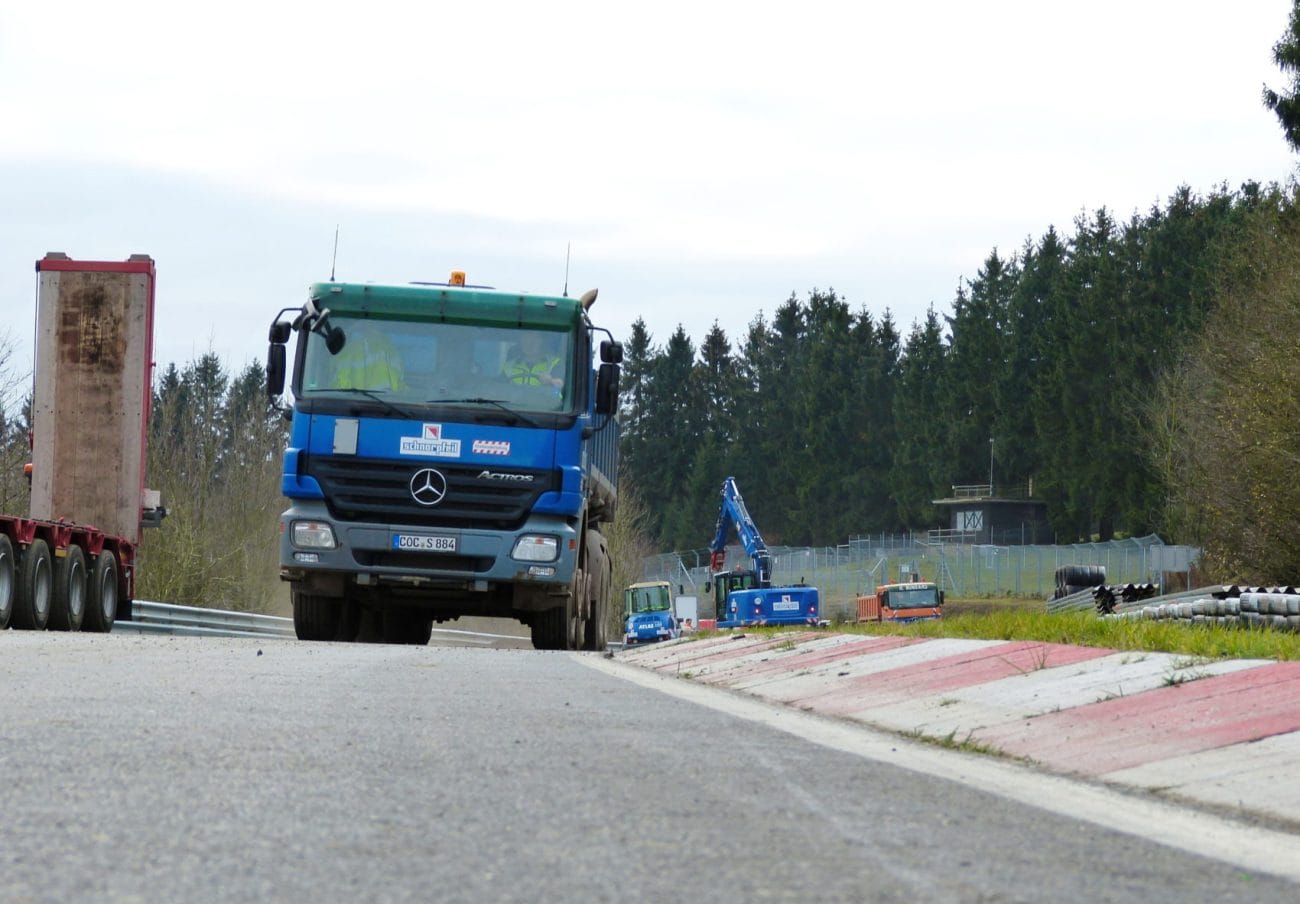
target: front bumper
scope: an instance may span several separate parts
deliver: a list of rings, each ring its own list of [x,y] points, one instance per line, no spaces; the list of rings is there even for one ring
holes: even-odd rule
[[[569,585],[576,566],[579,542],[578,529],[566,518],[533,515],[518,530],[506,531],[412,527],[396,523],[366,522],[344,522],[333,519],[324,503],[318,500],[298,500],[281,516],[280,567],[282,579],[293,581],[310,580],[313,575],[338,574],[353,576],[358,584],[414,584],[431,583],[483,591],[497,584]],[[510,557],[517,539],[524,534],[548,534],[558,538],[558,559],[545,563],[521,561]],[[332,549],[297,547],[293,541],[293,522],[307,520],[330,525],[337,545]],[[454,537],[457,545],[454,552],[401,551],[394,549],[393,540],[395,534]]]

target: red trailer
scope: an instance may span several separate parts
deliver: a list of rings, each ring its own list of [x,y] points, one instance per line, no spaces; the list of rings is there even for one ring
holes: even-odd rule
[[[158,494],[143,487],[151,393],[155,268],[149,256],[133,255],[125,262],[79,261],[51,252],[35,264],[38,273],[37,338],[32,420],[31,504],[28,515],[0,515],[0,627],[109,631],[115,618],[129,618],[134,591],[134,568],[142,527],[159,522],[163,513]]]

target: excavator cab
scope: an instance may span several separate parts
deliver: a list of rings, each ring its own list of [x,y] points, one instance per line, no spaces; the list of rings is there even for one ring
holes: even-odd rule
[[[715,604],[715,611],[722,617],[721,613],[726,612],[725,604],[731,591],[753,589],[760,586],[755,571],[738,569],[728,572],[721,572],[714,575],[711,582],[711,587]]]

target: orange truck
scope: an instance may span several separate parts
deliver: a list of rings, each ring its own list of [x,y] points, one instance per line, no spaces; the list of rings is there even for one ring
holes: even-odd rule
[[[879,585],[874,593],[856,597],[858,622],[875,621],[907,622],[941,618],[944,594],[934,582],[912,581]]]

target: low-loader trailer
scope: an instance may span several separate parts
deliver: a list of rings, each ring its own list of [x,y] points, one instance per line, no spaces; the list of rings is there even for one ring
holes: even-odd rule
[[[0,514],[0,628],[109,631],[115,619],[129,619],[135,584],[136,558],[142,527],[156,525],[164,513],[157,493],[144,488],[147,429],[151,392],[155,266],[151,258],[135,254],[125,261],[81,261],[53,252],[35,263],[38,276],[36,351],[31,430],[30,509],[26,514]]]

